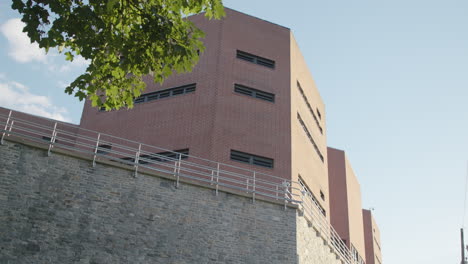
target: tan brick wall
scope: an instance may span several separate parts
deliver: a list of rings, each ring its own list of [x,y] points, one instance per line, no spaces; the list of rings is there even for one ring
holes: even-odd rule
[[[325,121],[326,117],[325,112],[325,108],[317,88],[304,59],[294,38],[291,32],[290,36],[291,46],[291,77],[290,81],[291,97],[291,108],[290,112],[291,124],[291,154],[292,156],[291,171],[293,179],[297,180],[299,173],[322,206],[327,212],[327,218],[329,214],[329,194],[327,164],[326,125]],[[317,107],[322,115],[319,125],[323,128],[323,135],[320,131],[310,111],[297,87],[297,82],[299,82],[303,90],[312,109],[317,117]],[[319,149],[324,159],[323,163],[296,117],[298,112]],[[325,200],[320,199],[320,191],[325,195]]]
[[[365,259],[365,249],[364,236],[363,223],[362,206],[360,185],[355,174],[347,157],[345,155],[346,169],[346,179],[347,189],[348,203],[349,219],[350,241],[359,253],[362,258]]]

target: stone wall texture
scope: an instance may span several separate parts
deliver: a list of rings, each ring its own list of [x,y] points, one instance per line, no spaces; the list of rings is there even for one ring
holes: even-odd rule
[[[337,256],[331,249],[317,231],[311,226],[309,224],[304,217],[298,216],[296,217],[297,231],[297,239],[296,243],[298,255],[298,263],[334,264],[342,264],[341,260]]]
[[[284,209],[281,205],[257,200],[255,204],[248,197],[222,192],[217,195],[211,189],[183,183],[176,189],[172,180],[140,173],[135,179],[131,170],[98,163],[93,169],[91,161],[55,152],[49,158],[45,149],[9,141],[0,147],[0,263],[168,263],[313,263],[334,264],[338,262],[323,241],[293,208]]]

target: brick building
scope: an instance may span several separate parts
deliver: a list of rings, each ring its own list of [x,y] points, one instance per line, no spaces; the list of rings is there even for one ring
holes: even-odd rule
[[[364,229],[361,199],[361,194],[360,185],[348,159],[344,151],[328,147],[328,174],[330,190],[330,217],[331,223],[340,236],[351,251],[354,259],[359,263],[365,263],[366,249],[364,239]]]
[[[366,264],[382,264],[382,255],[380,241],[380,232],[375,220],[370,210],[363,209],[362,214],[363,214],[364,230],[365,245],[366,257]]]
[[[85,105],[81,120],[81,127],[91,129],[208,159],[243,167],[264,173],[302,182],[326,216],[329,210],[327,168],[325,107],[292,33],[290,29],[226,8],[226,18],[209,22],[203,15],[192,16],[192,21],[206,33],[204,41],[207,50],[202,54],[198,64],[191,73],[172,76],[161,85],[154,83],[148,76],[146,93],[136,100],[134,109],[105,112],[92,107],[88,100]]]
[[[67,132],[67,136],[59,138],[62,147],[86,146],[85,152],[102,154],[116,145],[82,142],[89,132],[94,134],[88,138],[96,139],[96,134],[87,129],[189,155],[188,160],[198,157],[258,172],[257,178],[272,174],[290,182],[298,183],[298,189],[292,190],[315,206],[311,212],[322,218],[325,224],[309,219],[309,227],[314,227],[330,247],[337,257],[350,260],[352,254],[353,263],[381,263],[380,236],[374,219],[367,210],[362,211],[360,186],[343,151],[327,147],[325,106],[290,29],[226,8],[226,17],[220,20],[209,21],[202,15],[195,15],[190,19],[207,34],[204,40],[206,50],[201,56],[198,64],[191,73],[173,75],[161,85],[154,83],[150,77],[146,77],[147,89],[135,102],[134,109],[105,112],[92,107],[90,102],[86,101],[82,115],[80,125],[59,124],[60,129]],[[16,112],[15,117],[50,127],[57,126],[55,120],[47,120]],[[303,245],[305,253],[310,242],[305,226],[298,226],[297,246]],[[332,225],[347,248],[344,252],[338,253],[341,246],[332,239],[330,225]],[[44,135],[40,135],[44,141],[55,140],[48,130]],[[112,158],[126,159],[138,165],[134,158],[123,155]],[[6,117],[9,110],[0,108],[0,114]],[[74,135],[80,135],[82,143],[75,141]],[[26,131],[22,135],[36,137]],[[115,143],[121,139],[114,138]]]

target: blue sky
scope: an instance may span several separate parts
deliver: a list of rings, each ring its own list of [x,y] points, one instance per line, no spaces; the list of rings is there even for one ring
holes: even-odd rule
[[[454,0],[333,1],[300,0],[287,2],[275,0],[230,0],[224,2],[226,6],[290,28],[294,33],[326,105],[328,142],[330,146],[345,150],[361,183],[364,208],[372,207],[382,233],[383,259],[385,263],[422,263],[429,264],[456,263],[460,261],[459,230],[462,224],[465,178],[467,173],[468,141],[468,1]],[[56,52],[45,56],[38,50],[25,44],[21,35],[16,32],[18,15],[9,9],[9,1],[1,1],[0,9],[0,105],[78,123],[83,104],[63,93],[64,86],[85,69],[86,62],[81,60],[69,64]]]

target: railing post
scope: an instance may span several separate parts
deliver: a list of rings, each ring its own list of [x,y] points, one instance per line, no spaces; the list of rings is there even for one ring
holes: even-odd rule
[[[277,183],[276,185],[276,200],[280,199],[279,198],[279,187]]]
[[[96,163],[96,158],[99,145],[100,137],[100,133],[98,133],[98,135],[95,148],[94,152],[93,163],[93,167],[95,167]]]
[[[175,161],[174,162],[174,169],[173,174],[175,179],[177,176],[176,177],[177,173],[177,168],[178,160],[177,160]]]
[[[8,132],[7,136],[10,136],[11,131],[14,124],[14,120],[12,120],[10,126],[8,130],[9,134]]]
[[[301,197],[301,206],[303,215],[306,215],[305,208],[304,204],[305,204],[304,196],[305,192],[305,190],[301,185],[300,195],[301,193],[300,199]],[[312,221],[312,219],[310,216],[309,219],[310,217],[310,221]]]
[[[48,154],[46,155],[50,156],[52,147],[53,147],[54,142],[55,144],[56,130],[57,126],[57,122],[55,122],[54,127],[51,138],[48,150]]]
[[[4,139],[8,126],[11,116],[12,112],[12,110],[10,110],[9,113],[4,129],[4,133],[3,131],[0,141],[0,144],[3,145],[4,143]],[[11,127],[10,130],[11,132]]]
[[[249,180],[247,177],[246,182],[246,193],[250,192],[249,191]]]
[[[141,144],[139,144],[139,146],[138,150],[135,155],[135,166],[134,164],[135,169],[134,176],[135,178],[138,177],[138,170],[139,160],[141,149]]]
[[[220,165],[219,161],[217,164],[216,179],[216,196],[218,195],[219,183],[220,166]]]
[[[288,184],[286,180],[283,181],[284,191],[284,210],[288,209],[287,208],[287,198],[288,200],[287,194],[288,188]]]
[[[252,195],[253,203],[255,203],[256,187],[256,173],[254,170],[253,175],[253,191]]]
[[[179,186],[180,170],[181,165],[182,153],[179,153],[178,157],[179,156],[177,169],[176,176],[176,183],[175,187],[178,188]]]

